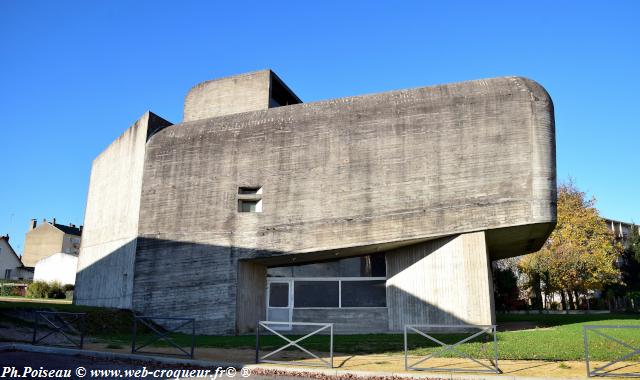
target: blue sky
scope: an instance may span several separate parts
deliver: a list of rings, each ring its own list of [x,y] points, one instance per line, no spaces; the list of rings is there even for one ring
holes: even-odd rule
[[[353,95],[506,75],[522,75],[540,82],[551,93],[556,111],[558,178],[562,180],[572,176],[579,187],[597,198],[602,215],[626,221],[640,221],[639,159],[640,62],[640,1],[530,1],[310,2],[110,1],[41,1],[4,0],[0,2],[0,172],[0,234],[10,234],[13,247],[20,253],[29,220],[56,217],[59,222],[82,224],[91,162],[104,148],[148,109],[175,123],[181,121],[184,96],[190,87],[203,80],[271,67],[305,102]]]

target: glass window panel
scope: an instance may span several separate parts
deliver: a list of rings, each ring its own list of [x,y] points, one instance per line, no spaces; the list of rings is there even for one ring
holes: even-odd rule
[[[340,265],[340,277],[361,277],[361,262],[362,258],[358,257],[349,258],[343,259],[339,261]]]
[[[288,269],[268,268],[268,276],[273,277],[322,277],[326,278],[339,277],[386,277],[386,266],[384,253],[378,253],[376,254],[358,257],[354,257],[330,261],[313,263],[279,268],[290,268]]]
[[[386,277],[386,266],[384,252],[375,254],[341,260],[341,277]]]
[[[339,285],[337,281],[294,281],[294,307],[339,307]]]
[[[283,283],[271,282],[269,288],[269,307],[289,307],[289,283]]]
[[[385,280],[376,280],[374,281],[342,281],[342,307],[386,307],[386,297]]]
[[[239,200],[239,211],[242,212],[256,212],[256,208],[258,204],[258,201],[248,200]]]
[[[386,277],[386,261],[384,253],[378,253],[370,256],[371,263],[370,264],[371,270],[370,277]]]
[[[294,277],[340,277],[340,263],[337,261],[331,261],[329,262],[324,262],[295,266],[293,271]]]
[[[272,267],[267,269],[267,277],[293,277],[293,267]]]

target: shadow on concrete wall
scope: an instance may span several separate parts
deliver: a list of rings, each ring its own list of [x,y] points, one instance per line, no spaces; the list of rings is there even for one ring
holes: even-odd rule
[[[167,317],[187,317],[196,319],[197,334],[218,335],[232,335],[238,332],[236,327],[238,287],[237,283],[239,262],[245,260],[267,266],[272,258],[281,262],[287,252],[263,250],[141,237],[125,244],[77,273],[75,304],[132,309],[140,314]],[[337,333],[368,333],[379,332],[380,322],[371,318],[384,318],[380,311],[366,308],[334,309],[332,313],[318,312],[317,319],[307,313],[303,321],[312,322],[335,322]],[[395,287],[392,294],[403,293],[404,305],[412,305],[406,312],[412,314],[405,323],[424,324],[466,324],[467,322],[452,314]],[[258,306],[262,312],[254,320],[265,319],[264,312],[267,307],[263,304]],[[244,306],[238,305],[241,313]],[[355,328],[359,323],[363,328]]]
[[[82,261],[96,255],[105,255],[100,259],[92,263],[76,273],[76,283],[74,291],[74,304],[126,309],[130,309],[133,289],[133,268],[136,249],[136,240],[132,239],[109,252],[104,253],[104,245],[89,247],[86,252],[81,253],[78,265],[84,265]]]

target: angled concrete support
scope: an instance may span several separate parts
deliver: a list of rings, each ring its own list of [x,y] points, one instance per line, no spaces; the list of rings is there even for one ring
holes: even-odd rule
[[[486,325],[496,323],[493,307],[492,285],[488,254],[486,247],[485,233],[481,231],[437,239],[411,246],[400,248],[387,253],[387,294],[389,318],[389,329],[393,331],[401,331],[405,324],[482,324]]]

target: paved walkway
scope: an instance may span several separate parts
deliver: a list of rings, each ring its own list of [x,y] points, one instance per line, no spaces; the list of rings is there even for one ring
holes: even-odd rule
[[[253,368],[276,369],[284,371],[288,370],[298,373],[303,370],[335,374],[346,372],[370,373],[393,375],[410,375],[427,374],[421,371],[405,371],[404,366],[404,357],[400,355],[373,354],[369,355],[354,355],[334,354],[334,368],[328,372],[319,367],[311,367],[296,365],[281,365],[265,364],[255,365],[255,351],[251,349],[236,349],[196,348],[194,359],[226,363],[239,363]],[[499,368],[503,371],[501,375],[490,374],[472,375],[474,371],[487,369],[469,360],[453,358],[434,358],[422,363],[422,366],[449,368],[463,368],[470,371],[466,373],[456,373],[452,378],[515,378],[569,378],[573,379],[586,378],[586,369],[584,361],[564,361],[560,362],[527,360],[499,360]],[[622,363],[610,369],[622,369],[626,372],[640,372],[640,363]],[[107,349],[103,344],[89,344],[87,348],[102,351],[129,353],[130,347],[118,349]],[[439,372],[429,371],[427,375],[445,379],[451,378],[451,371]],[[175,349],[166,347],[160,348],[154,347],[150,349],[159,353],[176,353]],[[287,352],[286,356],[279,356],[278,359],[291,360],[299,358],[298,353]],[[315,360],[301,360],[300,364],[323,364]],[[421,357],[409,357],[410,362],[418,361]],[[592,362],[592,368],[596,365],[603,365],[603,362]],[[490,365],[488,361],[483,362]]]

